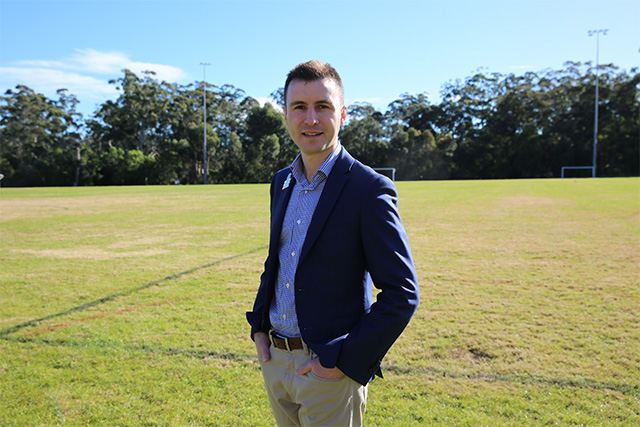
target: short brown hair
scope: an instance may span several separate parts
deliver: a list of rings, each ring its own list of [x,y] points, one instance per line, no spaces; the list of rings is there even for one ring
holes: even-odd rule
[[[293,80],[301,80],[305,82],[310,82],[318,80],[327,79],[335,81],[339,88],[340,94],[340,100],[344,106],[344,88],[340,77],[337,71],[329,64],[316,60],[311,60],[307,62],[299,64],[288,73],[284,89],[284,95],[285,109],[286,107],[288,87]]]

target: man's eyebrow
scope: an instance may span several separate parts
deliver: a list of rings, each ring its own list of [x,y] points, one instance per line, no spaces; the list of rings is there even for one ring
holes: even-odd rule
[[[313,105],[329,105],[333,102],[329,99],[322,99],[314,102]],[[295,100],[290,102],[288,105],[291,106],[297,106],[301,105],[304,106],[308,105],[308,103],[304,101],[300,100]]]

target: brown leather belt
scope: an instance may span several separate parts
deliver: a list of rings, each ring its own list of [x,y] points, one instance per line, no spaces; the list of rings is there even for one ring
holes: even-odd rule
[[[290,351],[300,349],[304,349],[304,346],[300,337],[292,338],[284,337],[279,335],[275,332],[271,331],[270,335],[270,339],[273,346],[279,349]]]

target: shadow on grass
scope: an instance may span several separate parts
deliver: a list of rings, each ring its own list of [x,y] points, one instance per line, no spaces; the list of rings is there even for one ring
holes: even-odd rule
[[[432,377],[434,381],[440,378],[460,379],[474,381],[512,383],[526,385],[537,385],[552,386],[562,388],[573,388],[599,390],[608,390],[636,397],[640,396],[640,384],[624,384],[598,381],[580,378],[548,378],[531,375],[507,375],[496,373],[453,373],[448,371],[423,367],[387,366],[383,363],[383,372],[398,376],[425,376]],[[209,350],[177,348],[143,344],[126,344],[114,342],[79,341],[59,339],[11,337],[3,337],[5,341],[25,344],[46,345],[55,347],[76,348],[99,347],[103,350],[112,350],[152,354],[169,357],[179,356],[202,360],[211,359],[241,363],[255,366],[255,369],[260,369],[257,360],[257,356],[253,353],[223,352]]]
[[[108,295],[93,301],[88,302],[64,311],[52,314],[25,322],[0,331],[0,338],[3,338],[22,329],[33,326],[45,321],[77,312],[85,310],[116,299],[122,297],[127,296],[160,284],[169,281],[188,275],[200,270],[214,266],[264,250],[268,246],[262,246],[250,251],[211,262],[182,272],[177,273],[149,283],[121,292]]]
[[[640,397],[640,384],[623,384],[597,381],[581,378],[548,378],[531,375],[507,375],[496,373],[474,373],[470,374],[458,373],[453,373],[448,371],[431,368],[411,368],[395,366],[383,366],[383,370],[398,375],[426,375],[443,378],[464,379],[491,382],[504,382],[517,383],[525,385],[533,385],[540,384],[550,386],[556,386],[562,388],[577,388],[601,390],[610,390],[633,396]]]
[[[80,348],[97,347],[103,350],[110,350],[140,353],[154,354],[164,356],[184,356],[189,358],[202,360],[211,358],[216,359],[250,364],[254,363],[258,366],[256,353],[248,353],[223,352],[211,350],[167,347],[158,345],[138,344],[125,344],[117,342],[101,341],[83,341],[59,339],[39,338],[34,339],[21,337],[3,337],[4,341],[24,344],[47,345],[54,347],[75,348]]]

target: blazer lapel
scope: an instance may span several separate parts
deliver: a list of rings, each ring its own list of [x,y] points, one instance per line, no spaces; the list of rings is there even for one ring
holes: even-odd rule
[[[349,178],[349,173],[354,160],[346,151],[343,146],[341,153],[328,177],[321,196],[315,211],[304,242],[300,256],[299,263],[303,261],[308,252],[315,242],[319,235],[327,219],[338,199],[343,189]]]

